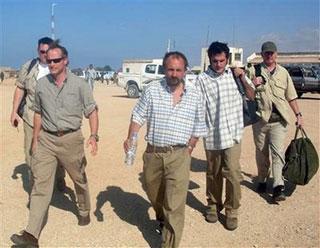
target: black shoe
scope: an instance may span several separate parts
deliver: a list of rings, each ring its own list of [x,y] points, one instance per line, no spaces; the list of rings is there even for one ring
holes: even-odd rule
[[[273,198],[276,202],[280,201],[284,201],[286,199],[286,195],[285,197],[283,190],[284,192],[284,186],[280,185],[278,186],[276,186],[273,190]]]
[[[59,178],[61,179],[57,179],[56,182],[56,188],[59,190],[57,191],[64,192],[66,190],[66,186],[65,179],[63,178]]]
[[[160,226],[156,228],[156,232],[160,235],[162,235],[163,227],[164,227],[164,223],[162,222],[160,222],[159,225]]]
[[[257,192],[260,193],[266,193],[267,191],[267,183],[259,183],[257,187]]]
[[[14,234],[10,237],[11,241],[20,247],[37,248],[39,247],[38,240],[34,236],[29,233],[25,231],[24,231],[20,234]]]
[[[84,226],[89,224],[90,222],[90,216],[89,214],[86,216],[78,216],[78,225],[80,226]]]

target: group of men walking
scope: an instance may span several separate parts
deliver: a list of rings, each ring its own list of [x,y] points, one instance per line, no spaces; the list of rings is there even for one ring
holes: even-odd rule
[[[185,75],[188,65],[187,57],[180,52],[169,52],[162,58],[166,77],[152,82],[146,87],[133,110],[127,137],[123,144],[125,152],[129,149],[131,135],[137,133],[146,122],[147,128],[146,138],[147,143],[143,158],[143,181],[147,195],[155,212],[162,238],[161,247],[178,247],[182,236],[185,216],[185,208],[188,186],[192,152],[200,137],[204,137],[204,145],[207,161],[206,186],[207,210],[204,214],[206,222],[213,223],[218,222],[218,213],[224,209],[226,214],[225,229],[234,230],[238,227],[238,222],[241,193],[240,183],[242,179],[240,166],[241,142],[244,128],[242,98],[234,78],[238,77],[243,85],[247,98],[257,100],[260,119],[253,127],[259,181],[257,187],[258,193],[265,193],[267,188],[267,180],[272,169],[274,179],[273,186],[273,197],[275,201],[285,200],[284,185],[281,172],[284,164],[283,153],[283,143],[289,121],[289,112],[284,102],[288,102],[297,119],[297,125],[303,125],[302,115],[296,101],[297,95],[288,72],[276,62],[277,48],[273,42],[267,42],[262,45],[262,54],[263,62],[259,65],[262,73],[257,75],[254,68],[241,69],[237,68],[232,70],[228,67],[229,49],[225,43],[213,42],[208,49],[210,64],[207,70],[199,75],[195,83],[185,81]],[[94,156],[97,152],[98,132],[98,109],[89,86],[84,80],[77,77],[68,70],[68,53],[66,48],[46,37],[39,40],[38,49],[39,57],[33,69],[33,73],[28,72],[29,62],[22,67],[14,96],[11,124],[15,126],[20,119],[17,115],[19,105],[25,91],[27,102],[23,118],[25,129],[25,144],[26,162],[31,167],[30,180],[34,180],[30,197],[30,208],[28,225],[22,233],[12,235],[11,240],[19,246],[39,247],[38,241],[52,196],[57,168],[65,169],[74,183],[79,205],[78,225],[86,225],[90,223],[90,201],[87,177],[85,172],[86,160],[83,147],[84,139],[81,131],[82,115],[89,119],[91,134],[87,142],[92,148],[91,152]],[[226,181],[225,197],[222,196],[224,179]],[[270,151],[272,161],[268,160]]]

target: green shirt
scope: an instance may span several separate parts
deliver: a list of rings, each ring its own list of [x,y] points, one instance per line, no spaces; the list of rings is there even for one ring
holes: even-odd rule
[[[67,71],[67,76],[62,86],[58,88],[53,78],[50,74],[47,76],[40,79],[36,87],[35,98],[35,102],[33,109],[35,112],[41,114],[42,128],[45,130],[53,132],[67,130],[75,130],[80,129],[83,117],[83,113],[87,118],[97,107],[95,101],[94,101],[92,92],[89,86],[85,80],[75,75],[69,71]]]
[[[39,71],[38,67],[39,63],[38,59],[36,63],[33,67],[28,74],[28,69],[32,60],[31,60],[22,65],[22,66],[19,72],[18,78],[16,82],[16,86],[20,88],[25,90],[27,92],[26,99],[26,104],[24,108],[23,116],[22,117],[25,122],[32,127],[33,127],[33,120],[34,112],[32,108],[34,103],[35,89],[37,82],[37,76],[39,72]]]
[[[273,103],[285,121],[288,123],[290,122],[288,103],[290,101],[297,98],[297,94],[294,85],[290,76],[288,72],[285,68],[278,64],[276,66],[275,70],[273,74],[270,73],[265,65],[261,62],[261,74],[265,79],[267,83],[260,85],[256,88],[256,99],[258,103],[258,113],[264,121],[268,122],[272,112],[272,105]],[[253,66],[246,71],[251,80],[255,75],[255,71]]]

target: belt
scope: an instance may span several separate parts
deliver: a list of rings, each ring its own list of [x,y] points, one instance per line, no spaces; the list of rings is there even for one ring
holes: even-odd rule
[[[183,144],[179,144],[175,145],[167,146],[164,147],[154,146],[148,143],[147,145],[146,152],[147,153],[164,153],[175,150],[183,148],[186,148],[187,146]]]
[[[60,137],[70,133],[78,131],[80,129],[75,130],[71,129],[67,130],[61,130],[54,132],[47,130],[43,130],[46,132],[55,136]]]

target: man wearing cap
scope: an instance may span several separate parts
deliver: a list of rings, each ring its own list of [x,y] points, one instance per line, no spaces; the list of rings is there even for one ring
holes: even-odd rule
[[[252,80],[256,88],[256,99],[258,103],[258,113],[262,119],[253,125],[253,132],[256,149],[256,160],[258,172],[258,184],[257,189],[258,193],[266,193],[267,189],[267,180],[270,174],[270,169],[272,170],[273,178],[273,198],[276,202],[285,200],[284,189],[284,181],[282,175],[282,169],[284,165],[284,151],[283,142],[285,138],[290,120],[289,111],[287,107],[287,101],[296,118],[296,125],[300,126],[303,125],[303,119],[296,100],[297,94],[290,76],[286,69],[276,63],[277,55],[277,47],[272,41],[266,41],[261,48],[261,54],[263,62],[250,68],[247,72]],[[271,164],[269,157],[269,151],[271,151]]]

